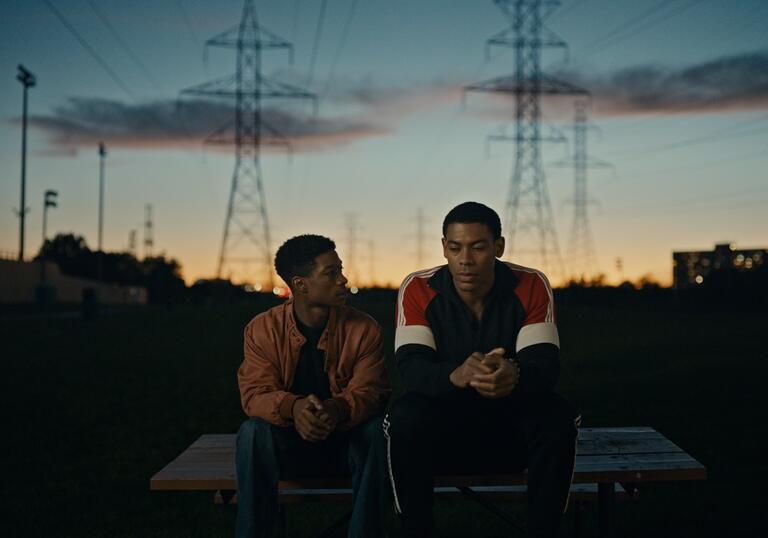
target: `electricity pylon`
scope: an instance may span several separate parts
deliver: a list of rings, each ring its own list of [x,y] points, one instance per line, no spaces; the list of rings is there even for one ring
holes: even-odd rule
[[[274,284],[270,229],[260,163],[260,149],[262,145],[288,145],[287,139],[275,128],[263,121],[261,101],[265,98],[290,98],[311,99],[316,103],[316,95],[301,88],[265,78],[261,71],[261,51],[269,49],[287,49],[292,56],[292,45],[258,23],[253,0],[245,0],[241,19],[238,25],[206,41],[206,45],[237,50],[237,66],[235,74],[183,90],[181,95],[208,96],[235,99],[234,132],[230,123],[212,134],[207,141],[213,144],[235,144],[235,166],[232,178],[223,236],[216,271],[218,279],[225,273],[243,281],[256,278],[266,283],[270,290]],[[241,272],[234,272],[232,267],[238,263],[245,267]],[[254,265],[261,268],[255,271],[250,270]]]

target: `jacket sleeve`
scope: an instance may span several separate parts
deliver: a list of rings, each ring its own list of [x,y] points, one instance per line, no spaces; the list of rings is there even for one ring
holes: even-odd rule
[[[404,386],[408,392],[415,392],[430,396],[440,396],[459,389],[450,382],[449,376],[458,365],[438,360],[434,335],[426,316],[426,308],[434,293],[429,290],[424,279],[411,275],[404,280],[399,291],[396,314],[395,357],[397,368]]]
[[[238,371],[238,384],[240,392],[242,409],[250,417],[257,417],[278,426],[287,426],[292,424],[292,411],[293,403],[300,397],[287,391],[281,380],[280,370],[276,354],[267,352],[270,347],[265,339],[269,337],[258,317],[246,326],[244,333],[244,359]]]
[[[555,308],[552,290],[543,273],[536,273],[522,298],[526,313],[522,327],[518,333],[515,346],[516,360],[520,368],[520,377],[519,390],[530,393],[552,390],[558,380],[560,369],[559,346],[559,337],[555,317]]]
[[[351,428],[365,421],[383,410],[390,392],[389,385],[386,375],[385,364],[380,328],[375,321],[370,320],[370,324],[366,329],[360,349],[360,353],[354,365],[353,374],[346,387],[338,394],[332,398],[338,406],[341,414],[341,428],[346,429]]]
[[[436,350],[423,344],[411,343],[404,344],[397,348],[395,355],[396,364],[403,384],[407,391],[434,397],[448,394],[459,389],[450,382],[450,375],[457,366],[451,363],[437,361]]]

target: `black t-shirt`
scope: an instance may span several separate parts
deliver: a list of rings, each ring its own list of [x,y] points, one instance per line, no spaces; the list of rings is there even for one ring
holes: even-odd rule
[[[297,327],[307,340],[301,349],[292,386],[290,390],[293,394],[304,395],[314,394],[322,401],[329,399],[331,395],[328,377],[324,370],[325,355],[323,351],[318,349],[317,345],[325,327],[313,328],[305,325],[296,318]]]

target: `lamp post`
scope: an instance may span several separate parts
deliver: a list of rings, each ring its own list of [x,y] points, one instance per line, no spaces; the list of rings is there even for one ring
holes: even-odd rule
[[[104,193],[104,183],[105,159],[107,154],[105,146],[103,142],[99,142],[100,167],[99,180],[99,203],[98,226],[98,257],[97,278],[100,282],[103,277],[103,252],[102,248],[103,230]]]
[[[57,207],[57,198],[58,194],[57,191],[51,190],[46,190],[44,196],[43,219],[42,235],[43,245],[43,250],[45,245],[47,233],[47,212],[49,207]],[[44,251],[41,260],[41,285],[44,286],[46,282],[46,259]]]
[[[28,88],[36,86],[36,77],[21,65],[16,66],[18,71],[16,78],[20,81],[24,88],[23,96],[22,132],[21,161],[21,198],[20,207],[18,213],[20,221],[19,244],[18,261],[24,261],[25,216],[27,211],[26,205],[26,146],[27,116]]]

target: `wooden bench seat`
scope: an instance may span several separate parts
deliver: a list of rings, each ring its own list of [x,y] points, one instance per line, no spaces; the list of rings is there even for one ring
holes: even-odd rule
[[[617,499],[633,497],[638,483],[706,479],[706,470],[703,465],[653,428],[645,427],[622,427],[618,428],[580,428],[577,448],[576,467],[573,479],[574,498],[596,499],[598,503],[598,517],[601,536],[612,536],[614,524],[614,507]],[[219,493],[220,499],[230,501],[236,488],[234,462],[235,434],[202,435],[177,457],[150,479],[150,490],[207,490]],[[526,473],[474,476],[462,475],[437,477],[435,485],[439,494],[449,495],[456,491],[469,495],[481,502],[484,497],[509,498],[524,498],[524,494],[512,488],[526,485]],[[348,494],[349,481],[341,479],[282,480],[278,485],[281,502],[301,502],[322,493],[338,497]]]

